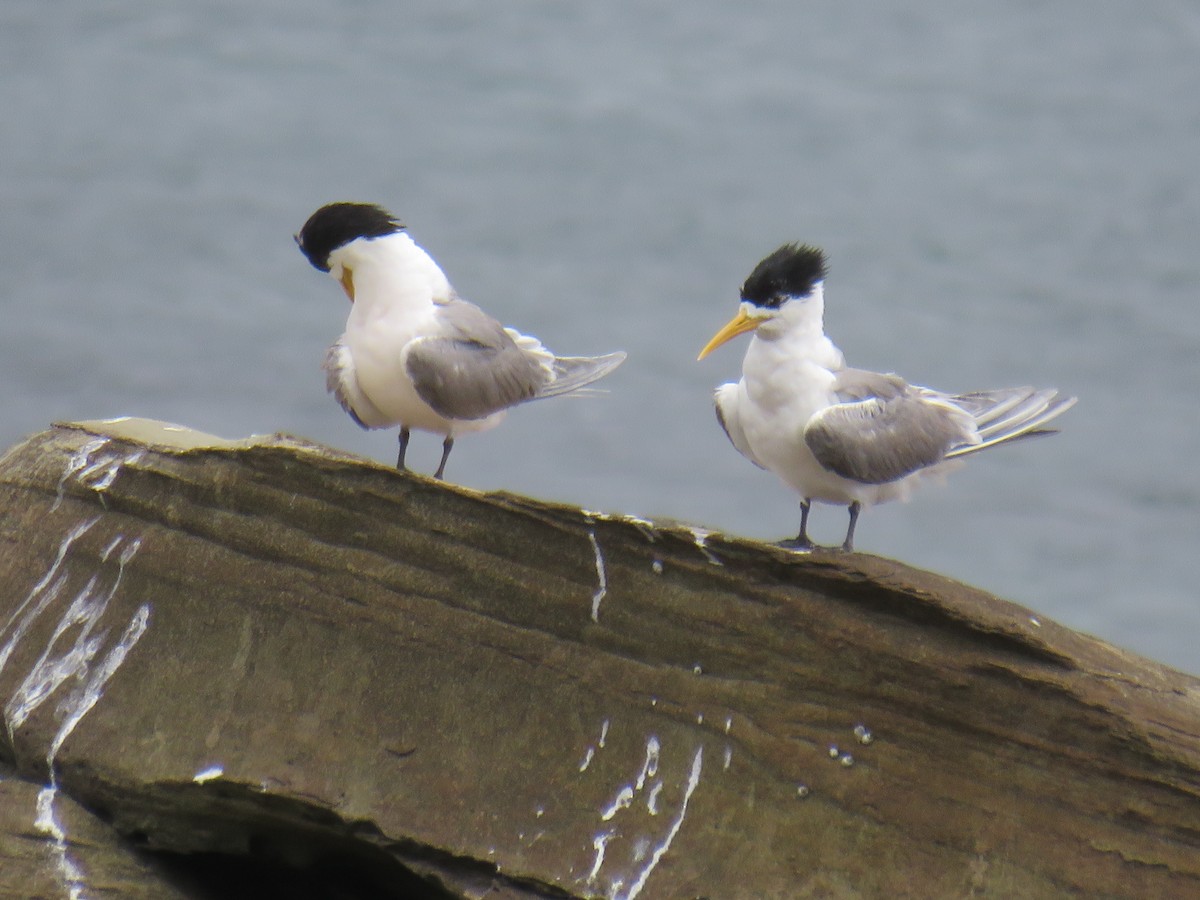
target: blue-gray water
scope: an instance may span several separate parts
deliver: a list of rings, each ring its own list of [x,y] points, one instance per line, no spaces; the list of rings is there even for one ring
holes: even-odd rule
[[[127,2],[8,0],[0,6],[0,310],[0,446],[59,419],[127,414],[162,418],[228,436],[284,430],[390,461],[394,434],[360,432],[325,393],[318,361],[348,312],[339,288],[303,260],[290,238],[316,206],[334,199],[372,200],[393,208],[466,296],[562,353],[630,352],[599,398],[550,401],[515,411],[499,430],[461,440],[450,461],[451,480],[772,539],[796,533],[796,500],[727,445],[709,405],[712,386],[737,375],[745,339],[696,364],[696,351],[735,310],[737,286],[759,258],[787,239],[820,243],[830,254],[827,326],[852,363],[957,391],[1033,382],[1080,395],[1057,437],[990,452],[908,504],[869,509],[860,523],[858,547],[964,579],[1116,643],[1194,672],[1200,671],[1200,414],[1200,7],[1182,0],[1096,5],[1085,0],[980,4],[721,3],[409,2]],[[820,506],[813,523],[819,539],[840,538],[845,511]],[[427,472],[436,464],[439,440],[417,435],[409,460]]]

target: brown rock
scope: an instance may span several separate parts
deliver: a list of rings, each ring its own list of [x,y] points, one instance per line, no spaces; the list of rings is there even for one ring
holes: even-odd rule
[[[131,900],[183,900],[187,895],[179,892],[150,865],[122,842],[116,832],[55,789],[13,778],[10,774],[0,776],[0,897],[4,900],[69,897],[73,888],[83,891],[83,896],[108,896]]]
[[[0,694],[6,725],[0,750],[26,780],[47,782],[52,765],[61,793],[154,851],[223,853],[307,871],[352,870],[365,880],[359,896],[474,896],[751,897],[1200,896],[1200,683],[969,587],[868,554],[793,554],[766,545],[439,484],[284,436],[229,442],[140,420],[58,426],[15,447],[0,460]]]

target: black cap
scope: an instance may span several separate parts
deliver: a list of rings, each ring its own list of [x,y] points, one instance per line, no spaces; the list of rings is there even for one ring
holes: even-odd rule
[[[329,272],[328,258],[333,251],[359,238],[374,238],[396,233],[404,229],[404,225],[399,222],[388,212],[378,205],[352,202],[339,202],[325,205],[312,214],[295,238],[297,244],[313,266],[322,271]]]
[[[763,308],[777,308],[789,298],[807,296],[826,276],[826,264],[823,251],[810,245],[790,243],[782,246],[761,261],[744,282],[741,291],[742,300]]]

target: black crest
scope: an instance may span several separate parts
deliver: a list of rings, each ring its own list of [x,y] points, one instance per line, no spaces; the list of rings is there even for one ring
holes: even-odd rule
[[[358,238],[380,237],[402,231],[404,226],[380,206],[364,203],[338,202],[323,206],[312,214],[299,233],[295,237],[297,244],[313,266],[322,271],[329,272],[328,258],[332,252]]]
[[[827,270],[823,252],[819,248],[802,244],[785,244],[759,262],[742,286],[741,299],[760,307],[777,308],[789,297],[798,297],[808,295],[818,283],[824,280]]]

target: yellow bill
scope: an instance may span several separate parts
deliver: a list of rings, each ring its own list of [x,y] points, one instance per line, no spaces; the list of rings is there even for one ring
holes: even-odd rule
[[[740,309],[735,317],[716,333],[700,353],[696,360],[702,360],[715,349],[738,335],[754,330],[763,321],[747,314],[744,309]]]

